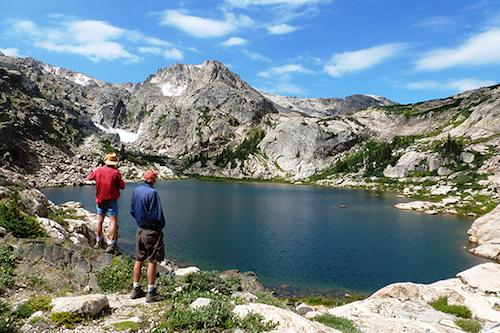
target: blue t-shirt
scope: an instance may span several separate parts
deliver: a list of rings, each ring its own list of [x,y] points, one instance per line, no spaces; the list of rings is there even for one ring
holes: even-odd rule
[[[131,209],[130,213],[135,219],[140,228],[146,229],[161,230],[165,225],[165,220],[161,204],[159,193],[148,183],[143,184],[134,189],[132,196]]]

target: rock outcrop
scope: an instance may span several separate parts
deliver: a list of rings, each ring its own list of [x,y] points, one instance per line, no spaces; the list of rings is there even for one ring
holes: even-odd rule
[[[136,180],[145,168],[159,168],[164,178],[177,176],[183,173],[237,178],[302,180],[329,168],[350,152],[353,146],[360,147],[372,140],[380,142],[388,141],[397,136],[427,136],[403,151],[392,152],[398,162],[384,169],[384,175],[391,178],[407,177],[414,172],[434,172],[441,176],[451,176],[455,169],[463,168],[459,163],[479,168],[490,174],[500,171],[500,163],[493,158],[500,143],[497,112],[500,99],[500,86],[482,88],[448,98],[407,105],[397,105],[381,96],[355,95],[342,99],[331,98],[309,99],[276,96],[256,90],[218,61],[207,61],[199,65],[175,65],[159,70],[142,82],[134,84],[110,84],[73,71],[45,64],[30,58],[0,56],[0,107],[5,110],[0,127],[0,166],[27,175],[27,181],[36,186],[82,185],[89,171],[98,164],[105,151],[112,149],[120,151],[124,176]],[[429,150],[433,140],[442,140],[448,136],[456,138],[467,137],[473,140],[457,161]],[[362,177],[369,166],[360,164],[358,176]]]
[[[477,244],[477,247],[471,248],[469,251],[474,254],[479,256],[498,261],[500,261],[500,204],[493,211],[475,220],[468,232],[470,241]]]
[[[250,304],[238,305],[233,309],[234,313],[240,317],[244,317],[250,313],[256,313],[262,316],[266,322],[273,322],[278,324],[278,327],[271,332],[282,333],[289,332],[312,333],[340,333],[340,331],[331,328],[322,324],[307,319],[288,310],[265,304],[251,303]]]
[[[53,313],[58,312],[63,312],[78,313],[82,315],[88,315],[94,317],[101,313],[103,311],[109,308],[109,304],[108,300],[106,296],[101,294],[91,294],[93,295],[74,296],[62,297],[53,299],[51,304],[52,308],[51,310]]]
[[[398,283],[390,285],[376,292],[366,300],[359,301],[328,310],[328,313],[353,320],[362,332],[369,333],[388,332],[386,333],[412,332],[416,333],[421,332],[458,332],[461,330],[454,324],[455,316],[435,310],[428,304],[440,297],[448,297],[450,303],[467,306],[472,312],[474,318],[483,322],[484,332],[495,332],[500,326],[500,313],[498,309],[500,298],[498,297],[500,276],[500,264],[489,263],[476,266],[468,270],[458,274],[456,278],[440,281],[427,285],[408,283]]]

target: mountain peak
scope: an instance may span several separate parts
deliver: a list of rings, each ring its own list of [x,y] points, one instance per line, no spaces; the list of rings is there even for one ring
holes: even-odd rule
[[[208,60],[199,65],[185,64],[174,64],[165,68],[159,69],[156,74],[150,76],[145,82],[156,85],[160,88],[164,96],[178,96],[183,95],[186,91],[198,88],[207,84],[216,83],[220,83],[228,85],[238,89],[243,88],[251,89],[251,87],[240,79],[241,78],[230,70],[221,62],[217,60]]]

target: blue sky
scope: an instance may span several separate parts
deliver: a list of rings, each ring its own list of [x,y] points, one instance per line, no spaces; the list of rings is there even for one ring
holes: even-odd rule
[[[383,0],[190,0],[170,1],[96,0],[76,1],[2,0],[0,15],[0,50],[8,55],[30,56],[53,65],[69,68],[109,82],[141,82],[158,69],[177,63],[199,64],[208,59],[219,59],[253,86],[278,94],[308,97],[344,97],[356,93],[380,95],[401,103],[407,103],[448,96],[468,89],[500,82],[500,0],[423,0],[417,1]]]

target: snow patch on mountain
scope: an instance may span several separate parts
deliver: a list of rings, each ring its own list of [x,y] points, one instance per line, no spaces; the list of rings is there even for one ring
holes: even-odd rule
[[[81,73],[71,71],[64,68],[53,66],[47,64],[43,64],[42,68],[47,72],[64,78],[77,84],[83,86],[88,86],[92,85],[103,86],[104,82],[95,79],[91,77]]]
[[[121,143],[130,143],[135,142],[138,138],[140,134],[141,130],[140,130],[136,133],[128,131],[123,129],[117,128],[113,128],[96,123],[94,123],[95,126],[101,130],[107,133],[113,134],[117,134],[120,138]]]
[[[183,94],[186,90],[187,89],[187,85],[177,86],[170,83],[165,83],[161,85],[160,86],[160,87],[164,96],[179,96]]]

